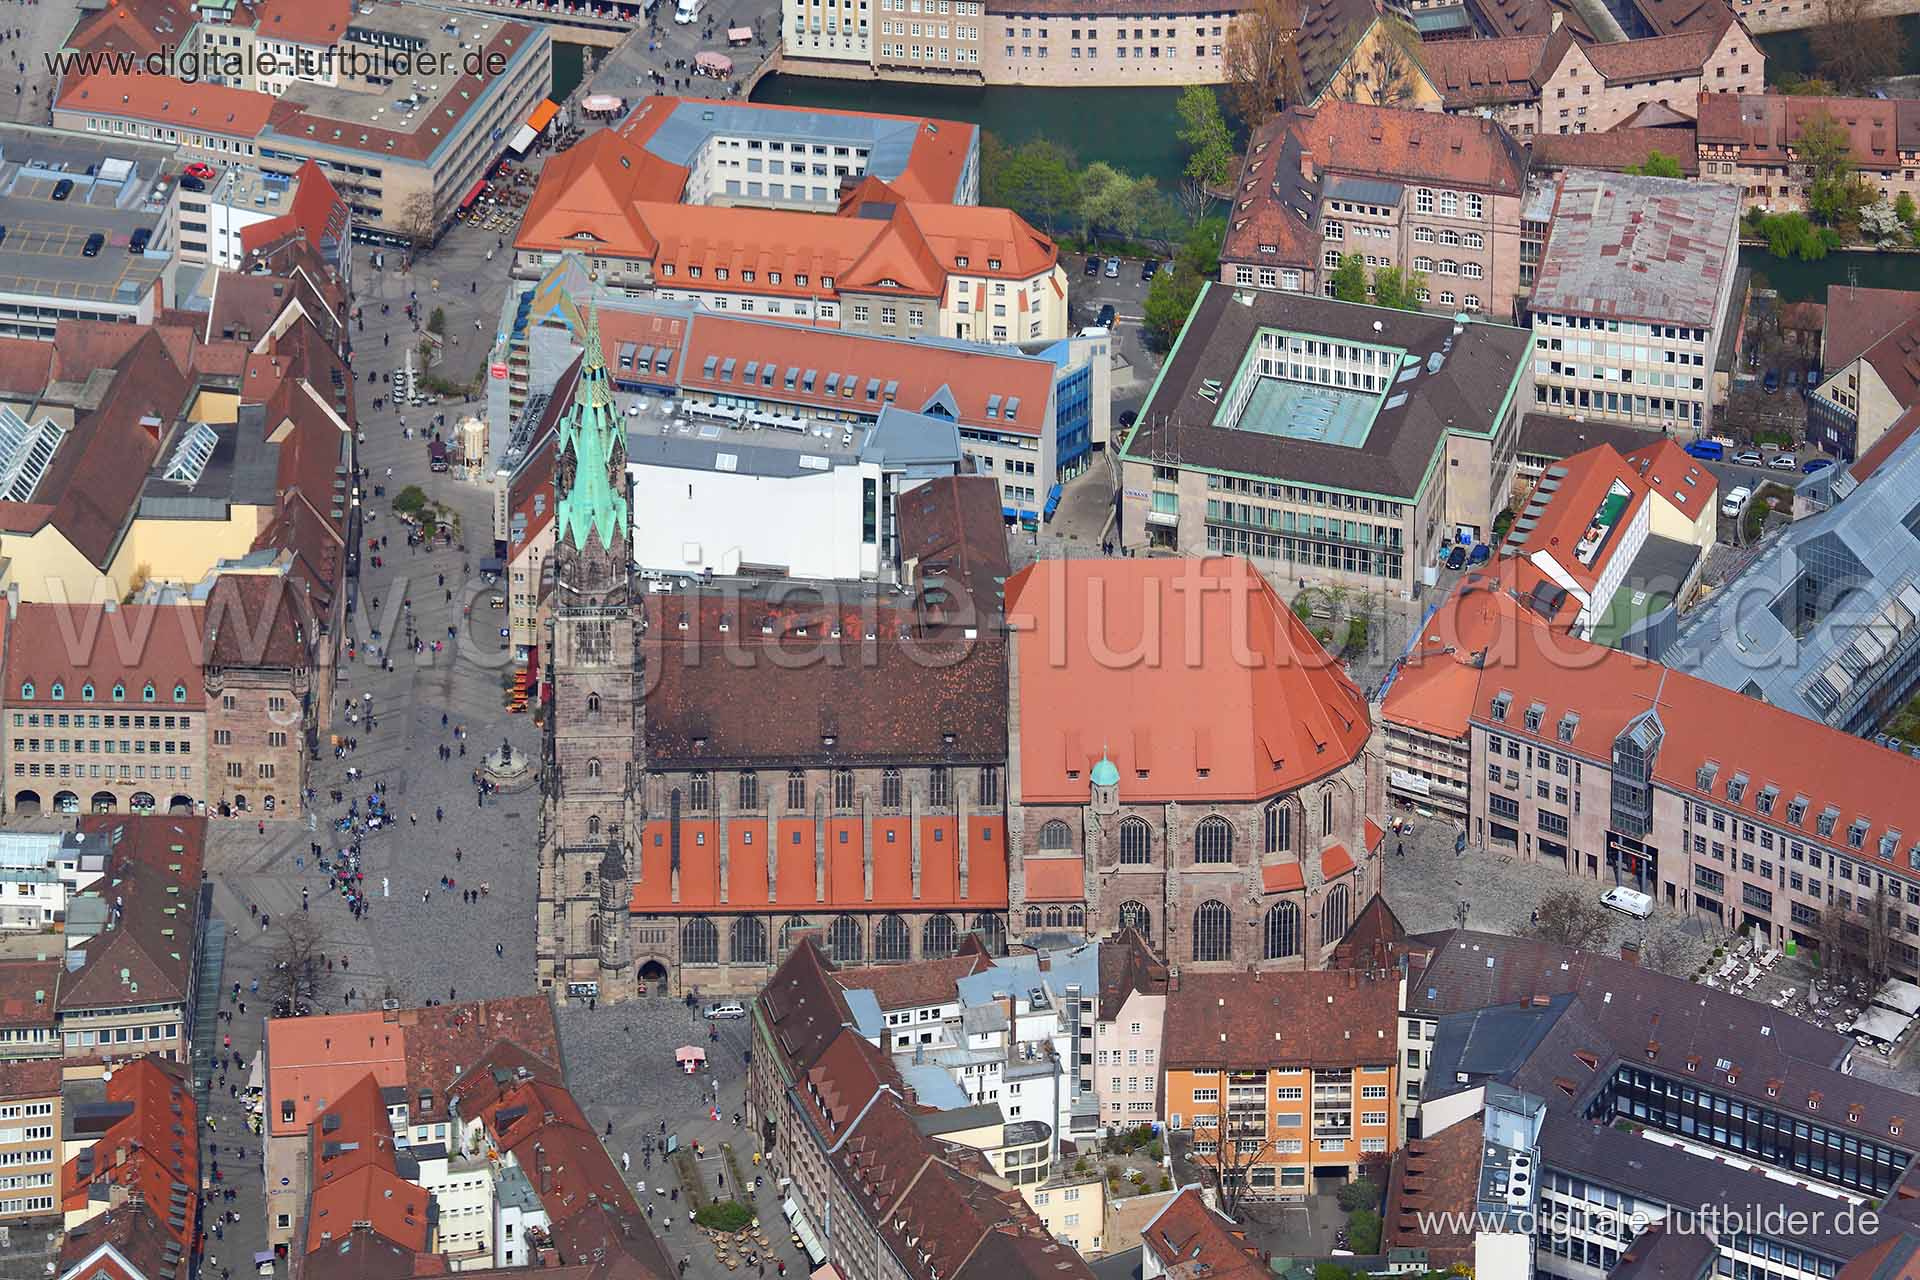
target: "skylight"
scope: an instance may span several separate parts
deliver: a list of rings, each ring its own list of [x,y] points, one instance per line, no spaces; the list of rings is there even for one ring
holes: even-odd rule
[[[218,443],[218,436],[214,429],[206,423],[195,423],[183,434],[170,459],[163,478],[169,481],[189,485],[197,484]]]
[[[35,425],[30,425],[12,408],[0,405],[0,498],[14,502],[29,502],[67,431],[48,418]]]

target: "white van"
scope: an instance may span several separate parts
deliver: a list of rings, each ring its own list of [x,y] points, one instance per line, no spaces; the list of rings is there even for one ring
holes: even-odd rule
[[[696,21],[703,5],[703,0],[677,0],[677,5],[674,16],[674,21],[678,24],[690,24]]]
[[[1729,518],[1739,516],[1752,495],[1751,489],[1746,486],[1737,486],[1726,495],[1722,503],[1721,514]]]
[[[1605,892],[1600,899],[1603,906],[1638,919],[1646,919],[1652,914],[1653,898],[1649,895],[1624,887],[1615,887]]]

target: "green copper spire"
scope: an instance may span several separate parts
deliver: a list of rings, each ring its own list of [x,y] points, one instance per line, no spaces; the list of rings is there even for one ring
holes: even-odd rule
[[[598,532],[603,549],[625,544],[628,514],[623,477],[614,474],[625,454],[618,434],[622,429],[601,347],[596,303],[589,307],[584,338],[584,353],[572,403],[560,424],[559,451],[573,450],[575,463],[572,486],[557,499],[556,536],[583,550],[594,532]]]

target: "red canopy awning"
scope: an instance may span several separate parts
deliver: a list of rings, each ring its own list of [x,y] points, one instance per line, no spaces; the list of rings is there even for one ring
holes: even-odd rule
[[[467,192],[461,202],[460,207],[464,209],[472,205],[486,187],[487,179],[481,179]]]

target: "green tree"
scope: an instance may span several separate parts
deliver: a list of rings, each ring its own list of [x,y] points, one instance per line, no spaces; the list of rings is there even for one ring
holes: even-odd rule
[[[1146,205],[1157,193],[1157,185],[1151,177],[1135,178],[1120,171],[1105,162],[1096,162],[1086,168],[1079,180],[1078,210],[1089,240],[1097,229],[1105,228],[1123,239],[1131,238],[1138,232]]]
[[[1011,208],[1051,235],[1061,226],[1077,220],[1080,193],[1071,153],[1051,140],[1036,138],[1011,151],[996,141],[992,147],[982,147],[983,195],[990,203]]]
[[[1916,202],[1910,193],[1902,191],[1895,200],[1894,206],[1895,212],[1901,223],[1911,230],[1915,227],[1916,218],[1920,216],[1920,209],[1916,209]]]
[[[1179,261],[1170,269],[1156,274],[1143,305],[1144,326],[1151,341],[1160,350],[1169,349],[1177,337],[1200,294],[1204,281],[1183,261]]]
[[[1426,284],[1425,273],[1408,273],[1397,267],[1384,267],[1375,271],[1372,278],[1373,302],[1380,306],[1412,311],[1421,309],[1418,293]]]
[[[1824,21],[1808,33],[1809,48],[1820,76],[1849,93],[1860,93],[1873,81],[1897,74],[1902,66],[1905,42],[1901,27],[1892,17],[1879,12],[1878,0],[1824,0]]]
[[[1630,174],[1678,179],[1684,176],[1681,167],[1676,159],[1657,149],[1650,149],[1645,160],[1641,164],[1629,166],[1624,171]]]
[[[446,328],[446,316],[443,308],[436,306],[431,312],[426,326],[429,331],[435,334],[444,336]]]
[[[1871,199],[1871,194],[1857,177],[1848,133],[1828,112],[1818,111],[1804,122],[1798,143],[1793,149],[1794,158],[1806,185],[1808,210],[1820,221],[1829,225],[1847,225],[1856,218],[1860,208]]]
[[[1219,255],[1227,228],[1226,218],[1219,216],[1202,219],[1188,231],[1179,250],[1180,259],[1191,265],[1196,274],[1204,278],[1216,278],[1219,271]]]
[[[1350,1214],[1348,1220],[1349,1246],[1357,1255],[1366,1256],[1377,1253],[1380,1245],[1382,1230],[1382,1220],[1379,1213],[1371,1209],[1365,1209]]]
[[[1350,302],[1365,302],[1367,298],[1367,271],[1363,257],[1357,253],[1344,256],[1330,279],[1334,288],[1334,296],[1340,300]]]
[[[1211,86],[1197,84],[1186,87],[1175,108],[1183,122],[1176,135],[1190,148],[1185,173],[1205,186],[1217,188],[1227,183],[1232,177],[1234,154],[1232,137],[1221,111],[1217,96]]]

